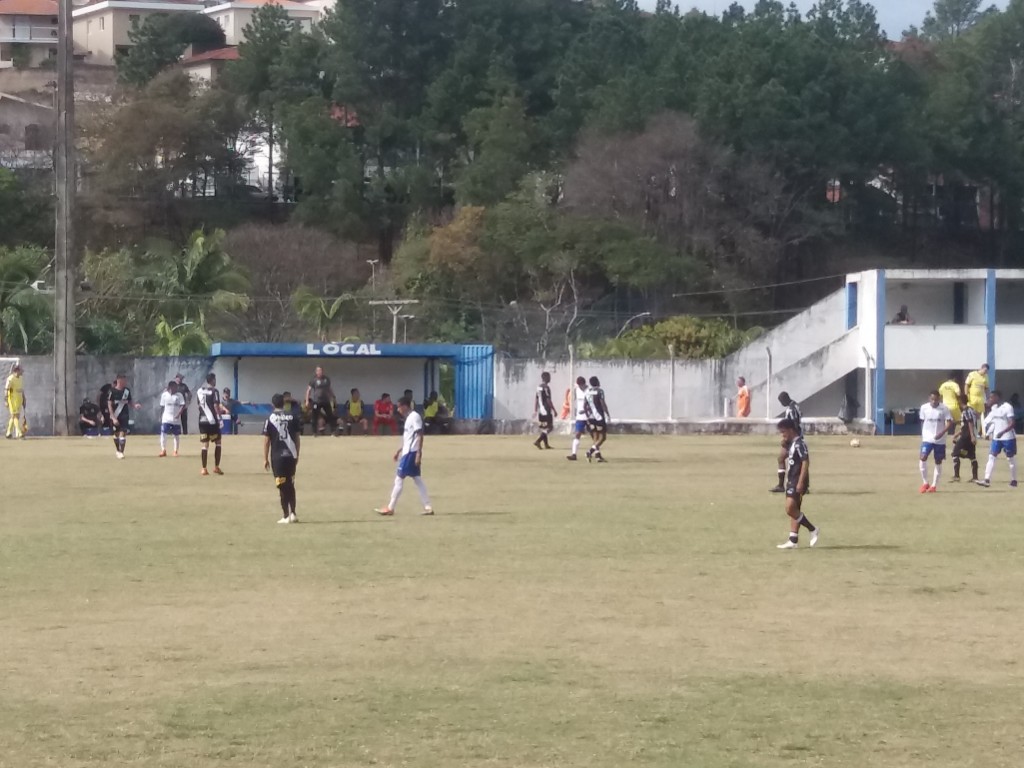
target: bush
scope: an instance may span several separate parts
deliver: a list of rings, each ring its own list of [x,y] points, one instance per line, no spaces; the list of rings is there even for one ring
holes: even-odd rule
[[[676,357],[683,359],[697,359],[722,358],[736,351],[763,333],[761,328],[745,330],[736,329],[721,319],[708,319],[689,316],[677,316],[652,325],[630,331],[601,345],[594,345],[581,349],[582,356],[592,358],[663,359],[670,357],[670,344]]]

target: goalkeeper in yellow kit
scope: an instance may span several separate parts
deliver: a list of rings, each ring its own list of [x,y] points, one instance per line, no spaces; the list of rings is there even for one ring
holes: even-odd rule
[[[27,430],[27,420],[25,416],[26,399],[24,393],[21,364],[15,363],[6,381],[5,388],[6,401],[10,416],[7,427],[6,434],[7,439],[24,437]]]

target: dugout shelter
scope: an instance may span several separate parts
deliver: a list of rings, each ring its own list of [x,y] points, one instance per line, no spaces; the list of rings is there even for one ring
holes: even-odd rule
[[[454,370],[454,399],[448,405],[453,417],[462,420],[491,419],[494,392],[493,369],[494,348],[488,345],[430,344],[383,344],[356,341],[320,343],[244,343],[220,342],[212,345],[211,354],[219,388],[231,387],[235,399],[250,404],[238,408],[244,424],[246,415],[262,417],[269,412],[271,395],[288,390],[301,401],[316,367],[321,366],[330,378],[339,405],[347,400],[351,389],[359,388],[364,403],[370,405],[386,391],[397,401],[405,389],[413,390],[418,409],[431,390],[441,390],[441,366],[448,363]],[[242,432],[252,432],[262,425],[248,423]]]

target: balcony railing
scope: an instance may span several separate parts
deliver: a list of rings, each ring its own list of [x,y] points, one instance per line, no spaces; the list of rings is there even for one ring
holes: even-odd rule
[[[57,42],[57,26],[21,26],[13,27],[6,25],[0,25],[0,42],[10,43]]]

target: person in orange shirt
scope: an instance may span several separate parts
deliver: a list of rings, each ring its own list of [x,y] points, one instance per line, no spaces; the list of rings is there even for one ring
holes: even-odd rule
[[[736,382],[738,390],[737,393],[737,418],[745,418],[749,417],[751,411],[750,400],[750,393],[744,377],[739,377]]]

